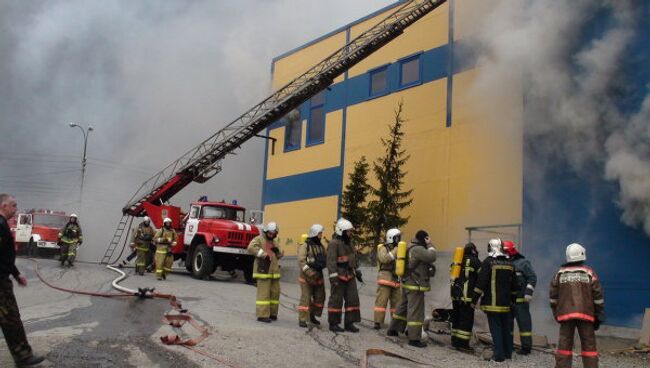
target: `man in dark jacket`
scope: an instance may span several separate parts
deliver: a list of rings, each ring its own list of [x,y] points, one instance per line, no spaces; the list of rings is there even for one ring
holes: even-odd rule
[[[329,242],[327,250],[327,266],[331,288],[328,304],[328,320],[330,332],[339,332],[347,331],[355,333],[359,331],[353,324],[361,321],[359,296],[356,281],[363,282],[362,276],[352,243],[352,237],[354,228],[351,222],[341,217],[336,224],[333,239]],[[339,326],[344,312],[344,330]]]
[[[425,347],[428,345],[421,340],[422,336],[422,326],[424,319],[425,310],[424,301],[424,293],[431,290],[430,279],[433,275],[435,269],[433,265],[436,259],[436,251],[431,242],[428,233],[423,230],[419,230],[409,246],[407,251],[406,266],[406,271],[401,281],[402,298],[392,319],[387,332],[387,336],[395,336],[406,328],[409,341],[409,345],[417,347]]]
[[[20,273],[15,264],[16,259],[14,240],[7,222],[15,215],[17,208],[16,198],[7,194],[0,194],[0,325],[10,352],[17,366],[21,367],[35,365],[42,362],[44,358],[33,354],[31,347],[28,343],[13,290],[13,286],[10,276],[14,278],[20,286],[27,287],[27,279]]]
[[[577,328],[581,343],[581,352],[584,368],[598,368],[598,353],[596,345],[595,331],[605,319],[604,308],[604,296],[599,278],[595,271],[584,264],[586,260],[586,251],[582,245],[574,243],[566,247],[566,263],[558,271],[551,283],[550,292],[550,303],[555,319],[561,324],[556,355],[556,368],[570,368],[572,363],[574,334]]]
[[[487,314],[490,332],[493,340],[494,348],[492,359],[497,362],[501,362],[512,357],[513,341],[510,315],[511,305],[517,294],[518,288],[513,265],[503,252],[503,247],[501,239],[491,239],[488,244],[488,256],[483,262],[480,269],[473,299],[474,306],[481,297],[481,309]]]
[[[481,265],[475,244],[470,242],[464,246],[463,258],[461,264],[460,276],[451,284],[451,295],[453,308],[451,338],[452,346],[459,350],[469,352],[472,350],[469,345],[472,333],[474,321],[474,308],[471,306],[477,279],[478,272]]]
[[[521,343],[521,349],[518,353],[521,355],[526,355],[530,354],[532,347],[532,321],[529,304],[532,299],[533,293],[536,286],[537,277],[529,260],[524,257],[518,250],[514,242],[510,241],[504,241],[504,250],[511,260],[515,269],[518,286],[518,291],[515,302],[512,308],[511,318],[512,320],[511,324],[514,329],[514,319],[516,319],[518,325]]]

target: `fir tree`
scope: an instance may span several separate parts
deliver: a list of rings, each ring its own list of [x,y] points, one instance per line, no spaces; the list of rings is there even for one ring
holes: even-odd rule
[[[365,235],[367,232],[367,221],[368,215],[366,205],[366,200],[371,188],[367,181],[367,177],[369,170],[369,165],[364,155],[360,160],[355,162],[353,170],[348,176],[349,180],[342,195],[341,204],[341,216],[346,219],[352,222],[356,229],[354,238],[355,244],[362,244],[365,240]]]
[[[405,150],[401,148],[404,132],[402,131],[403,125],[407,120],[402,116],[403,110],[403,102],[400,102],[395,111],[393,124],[389,126],[389,138],[380,140],[385,148],[385,155],[377,159],[373,164],[373,170],[379,186],[370,190],[374,199],[370,201],[368,206],[369,214],[369,226],[373,241],[376,245],[381,241],[383,232],[393,227],[400,228],[408,223],[409,217],[401,217],[401,212],[412,203],[412,190],[402,190],[405,174],[404,167],[410,156],[405,154]]]

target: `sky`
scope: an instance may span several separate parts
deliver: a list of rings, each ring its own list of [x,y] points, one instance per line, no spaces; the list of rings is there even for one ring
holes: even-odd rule
[[[80,257],[92,260],[102,254],[120,217],[122,207],[144,181],[189,149],[205,139],[270,94],[270,71],[272,58],[393,2],[389,0],[329,0],[145,1],[16,1],[0,3],[0,133],[0,191],[16,194],[20,208],[47,208],[79,213],[88,239],[86,251],[80,249]],[[204,194],[213,199],[237,200],[249,209],[260,208],[264,139],[249,141],[223,162],[223,171],[206,184],[193,184],[174,198],[173,203],[183,206]],[[79,201],[83,136],[81,129],[68,127],[70,122],[94,127],[88,138],[86,171],[82,205]]]

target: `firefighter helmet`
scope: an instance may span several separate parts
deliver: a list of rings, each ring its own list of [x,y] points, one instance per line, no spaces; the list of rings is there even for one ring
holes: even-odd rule
[[[265,233],[269,232],[273,232],[277,233],[279,232],[279,228],[276,222],[270,222],[263,226],[263,227],[262,231]]]
[[[349,230],[353,230],[354,228],[353,224],[349,221],[343,218],[340,218],[337,222],[335,226],[335,232],[338,236],[342,236],[344,231]]]
[[[502,242],[503,246],[503,249],[506,254],[510,256],[513,256],[519,253],[517,249],[516,245],[513,241],[507,240],[506,240]]]
[[[322,225],[318,224],[315,224],[310,227],[310,229],[308,235],[309,238],[312,238],[317,236],[324,231],[324,227]]]
[[[164,217],[163,224],[165,224],[169,223],[170,225],[172,224],[172,220],[170,218],[166,217],[165,219]]]
[[[504,256],[503,249],[503,242],[498,238],[494,238],[489,240],[488,245],[488,255],[491,257],[495,258],[499,256]]]
[[[76,218],[74,219],[78,218],[77,214],[73,213],[70,215],[70,218]]]
[[[400,230],[396,228],[391,228],[393,229],[389,229],[386,233],[386,243],[389,244],[395,244],[399,242],[401,237],[401,232]]]
[[[143,218],[143,222],[148,224],[150,222],[150,218],[148,216],[144,216]]]
[[[573,262],[586,261],[586,252],[585,248],[581,245],[577,243],[573,243],[568,245],[566,249],[566,261],[569,263]]]

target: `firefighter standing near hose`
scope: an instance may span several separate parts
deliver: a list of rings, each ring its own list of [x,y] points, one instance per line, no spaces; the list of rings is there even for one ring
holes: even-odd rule
[[[323,269],[326,268],[326,251],[321,242],[323,235],[323,226],[319,224],[313,224],[310,229],[307,238],[304,243],[299,245],[298,250],[298,264],[301,271],[299,279],[301,290],[300,306],[298,306],[299,314],[299,327],[307,327],[308,320],[315,325],[320,325],[320,323],[316,318],[322,315],[325,297],[325,290],[323,273]]]
[[[556,321],[560,323],[560,327],[556,358],[556,368],[571,368],[572,362],[575,329],[577,328],[581,343],[581,354],[584,368],[598,368],[598,355],[595,332],[605,320],[604,305],[604,295],[599,278],[595,271],[584,263],[586,259],[586,250],[582,245],[575,243],[566,247],[566,262],[559,270],[551,282],[550,291],[550,305]]]
[[[349,331],[355,333],[359,331],[353,324],[361,321],[359,299],[356,281],[363,282],[362,275],[358,265],[356,254],[352,244],[352,237],[354,229],[353,224],[342,217],[335,225],[335,234],[327,247],[327,264],[331,289],[328,304],[328,322],[330,331],[335,332]],[[339,326],[343,316],[344,329]]]
[[[283,258],[284,252],[279,248],[277,236],[279,231],[278,225],[274,222],[270,222],[262,227],[262,234],[252,239],[247,249],[249,254],[254,255],[255,259],[253,267],[253,277],[257,282],[256,305],[256,317],[259,322],[270,323],[278,318],[280,291],[280,270],[279,259]]]
[[[537,277],[529,260],[524,257],[518,250],[514,242],[507,240],[503,242],[505,252],[510,258],[514,267],[518,285],[518,291],[515,302],[512,307],[511,320],[511,328],[514,328],[514,320],[516,319],[519,330],[521,343],[521,349],[518,354],[523,355],[527,355],[531,353],[532,345],[532,320],[530,312],[530,304],[537,281]]]
[[[154,236],[154,242],[156,245],[155,264],[156,268],[156,274],[157,280],[165,280],[168,273],[170,273],[173,262],[173,257],[170,250],[177,244],[177,233],[172,227],[172,221],[169,217],[163,220],[163,227],[156,232]]]
[[[78,217],[75,213],[71,214],[68,222],[58,234],[58,238],[60,246],[61,255],[60,260],[61,266],[65,266],[66,260],[69,267],[73,266],[76,256],[77,247],[83,243],[83,237],[81,228],[78,221]]]
[[[378,245],[377,252],[378,269],[377,282],[378,286],[374,309],[374,329],[380,329],[384,322],[388,304],[390,300],[390,309],[387,310],[391,313],[395,313],[397,306],[401,300],[400,284],[396,272],[396,262],[397,246],[401,239],[401,233],[399,229],[394,228],[388,230],[386,234],[386,244],[382,244]]]
[[[426,343],[422,341],[422,326],[424,319],[425,308],[424,303],[424,293],[430,290],[430,278],[434,276],[435,272],[435,268],[433,264],[436,259],[436,252],[434,247],[431,243],[430,238],[427,232],[423,230],[419,230],[409,246],[407,251],[406,266],[406,271],[401,281],[402,295],[402,299],[393,317],[387,332],[387,336],[396,336],[406,328],[409,341],[409,345],[417,347],[427,347]]]
[[[139,225],[134,234],[131,243],[131,248],[135,248],[136,254],[136,262],[135,273],[139,275],[144,275],[145,269],[147,264],[146,263],[150,245],[154,237],[154,230],[150,223],[150,217],[145,216],[143,220]]]
[[[471,306],[477,279],[478,272],[481,265],[475,244],[470,242],[462,248],[463,256],[460,266],[460,272],[458,278],[452,281],[451,288],[451,294],[453,309],[452,317],[451,338],[452,346],[458,350],[466,352],[471,352],[474,350],[469,345],[472,334],[474,322],[474,308]]]
[[[493,341],[493,354],[491,360],[501,362],[512,358],[513,341],[510,312],[518,291],[518,286],[513,264],[504,253],[501,239],[491,239],[488,244],[488,256],[481,265],[473,298],[472,305],[476,305],[481,297],[481,308],[487,316],[490,331]]]

